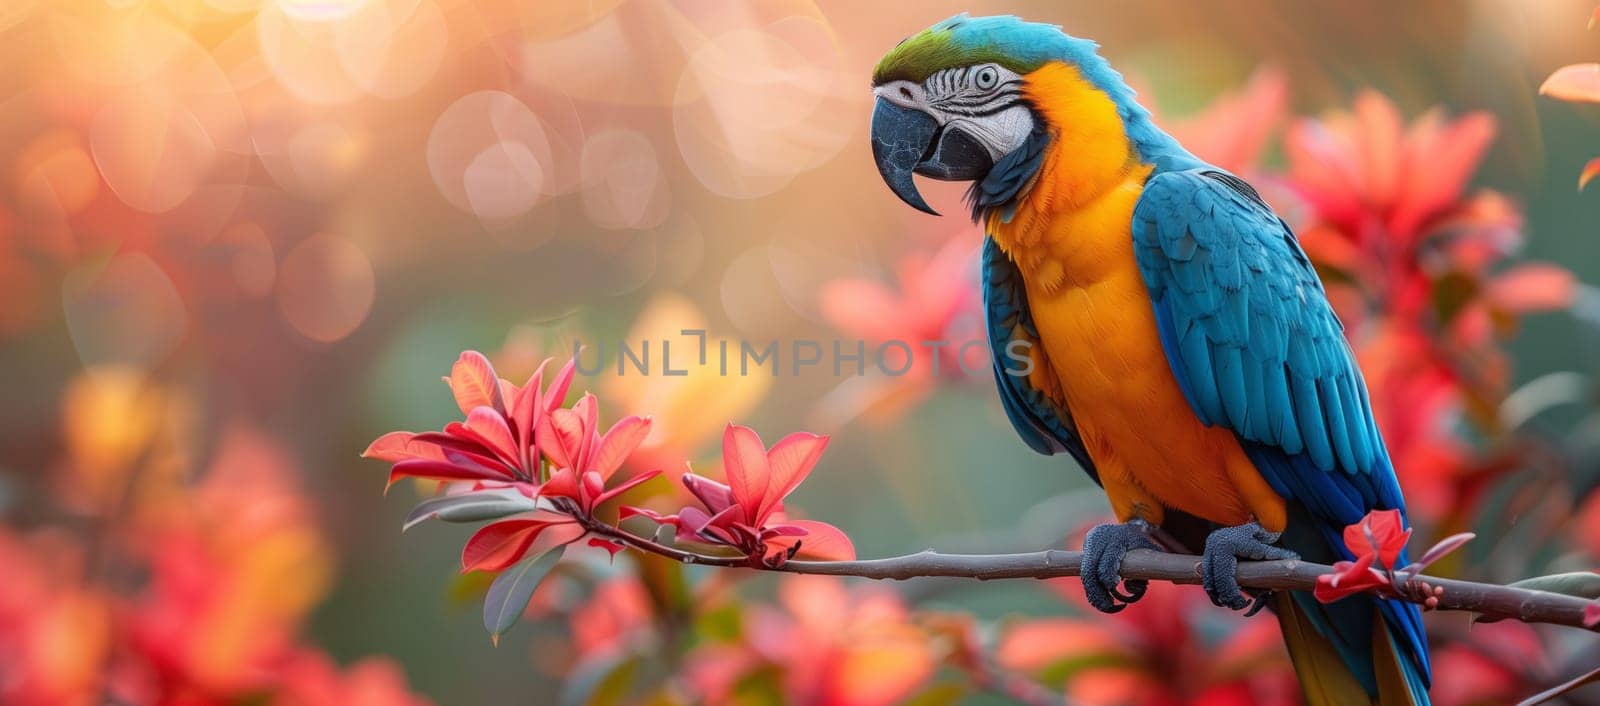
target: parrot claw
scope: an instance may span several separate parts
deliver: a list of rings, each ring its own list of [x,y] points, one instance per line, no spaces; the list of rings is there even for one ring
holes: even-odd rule
[[[1258,612],[1266,599],[1261,595],[1254,600],[1246,596],[1237,581],[1236,574],[1239,559],[1263,561],[1267,560],[1298,559],[1298,554],[1271,544],[1280,538],[1280,533],[1268,532],[1256,522],[1218,529],[1207,537],[1201,563],[1203,588],[1214,604],[1236,610],[1252,607],[1251,613]]]
[[[1151,526],[1142,520],[1136,519],[1122,524],[1102,524],[1091,529],[1086,536],[1080,567],[1080,576],[1088,602],[1100,612],[1115,613],[1143,597],[1149,582],[1142,580],[1123,581],[1119,573],[1121,564],[1126,553],[1134,549],[1160,549],[1150,538]]]

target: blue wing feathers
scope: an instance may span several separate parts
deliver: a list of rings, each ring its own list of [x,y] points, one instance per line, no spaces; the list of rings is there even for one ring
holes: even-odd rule
[[[1289,229],[1245,182],[1209,166],[1179,171],[1158,171],[1147,182],[1134,212],[1133,233],[1137,264],[1151,295],[1162,344],[1179,385],[1200,420],[1232,429],[1272,490],[1303,508],[1315,530],[1306,535],[1342,560],[1351,558],[1343,546],[1341,530],[1374,509],[1404,509],[1397,481],[1378,432],[1360,373],[1316,274]],[[1426,683],[1429,665],[1419,613],[1415,605],[1357,597],[1311,613],[1363,683],[1372,686],[1370,623],[1355,618],[1377,608]]]
[[[1049,455],[1065,452],[1073,456],[1089,475],[1098,482],[1099,478],[1070,414],[1050,400],[1023,375],[1021,366],[1012,367],[1007,347],[1015,340],[1024,340],[1035,346],[1038,342],[1022,279],[1016,266],[992,239],[985,239],[982,266],[985,313],[995,379],[1007,417],[1028,446],[1039,453]]]

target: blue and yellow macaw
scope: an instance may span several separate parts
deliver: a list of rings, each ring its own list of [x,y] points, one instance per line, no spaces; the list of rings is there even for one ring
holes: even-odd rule
[[[1159,127],[1091,42],[1066,35],[1057,27],[1012,18],[958,16],[939,23],[899,43],[874,71],[873,153],[885,182],[907,204],[933,214],[913,183],[913,175],[972,182],[968,195],[974,219],[986,230],[982,266],[988,327],[1003,406],[1023,441],[1042,454],[1069,453],[1104,489],[1120,524],[1098,526],[1087,536],[1081,576],[1089,601],[1111,613],[1138,599],[1146,586],[1118,577],[1122,556],[1132,548],[1153,547],[1152,535],[1172,536],[1202,555],[1203,586],[1214,602],[1237,610],[1270,604],[1277,614],[1309,704],[1427,704],[1431,670],[1419,610],[1412,604],[1357,595],[1325,606],[1304,593],[1245,596],[1234,575],[1238,559],[1304,558],[1325,563],[1350,558],[1341,530],[1375,509],[1404,509],[1400,487],[1374,418],[1363,379],[1315,271],[1288,227],[1245,181],[1194,156]]]

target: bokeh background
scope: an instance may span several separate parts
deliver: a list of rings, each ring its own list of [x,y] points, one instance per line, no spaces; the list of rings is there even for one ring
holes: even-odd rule
[[[4,0],[0,9],[0,527],[0,700],[9,703],[533,703],[582,702],[1003,703],[1011,676],[1085,703],[1293,703],[1271,618],[1239,622],[1189,591],[1161,591],[1117,621],[1086,616],[1070,585],[736,580],[594,559],[536,598],[527,623],[492,648],[476,611],[484,580],[456,575],[461,527],[397,530],[420,488],[384,490],[384,467],[357,454],[388,429],[436,429],[456,415],[442,376],[461,349],[481,349],[513,381],[583,341],[610,363],[616,345],[706,327],[714,340],[962,340],[973,334],[975,232],[952,185],[924,185],[943,220],[906,209],[879,183],[866,138],[872,64],[902,37],[956,12],[1020,14],[1096,40],[1168,125],[1205,155],[1255,180],[1301,231],[1330,282],[1379,400],[1421,535],[1480,534],[1443,572],[1494,581],[1596,566],[1600,518],[1595,373],[1600,329],[1600,198],[1575,183],[1600,146],[1600,109],[1538,96],[1541,81],[1559,66],[1600,59],[1590,0],[1116,2],[1112,3],[589,0]],[[849,532],[863,557],[922,550],[1016,550],[1065,545],[1107,509],[1070,461],[1031,455],[1009,429],[986,376],[932,375],[925,355],[904,378],[835,376],[827,363],[791,375],[588,376],[608,415],[654,414],[660,427],[639,466],[714,470],[717,433],[732,418],[775,438],[801,428],[835,435],[827,456],[792,504]],[[1506,703],[1600,662],[1593,639],[1454,616],[1432,617],[1442,703]]]

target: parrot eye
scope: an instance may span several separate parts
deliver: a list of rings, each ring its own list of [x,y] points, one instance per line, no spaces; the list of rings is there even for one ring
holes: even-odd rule
[[[975,87],[981,90],[991,90],[997,85],[999,78],[998,71],[992,66],[983,66],[978,69],[974,76],[974,83]]]

